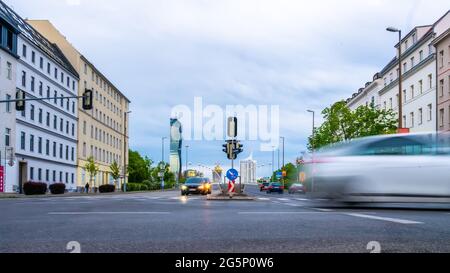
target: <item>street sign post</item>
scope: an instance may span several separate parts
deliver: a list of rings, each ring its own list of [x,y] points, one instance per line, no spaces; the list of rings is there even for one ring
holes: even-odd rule
[[[230,180],[235,180],[237,179],[239,175],[238,176],[238,171],[235,169],[229,169],[226,173],[226,177]]]
[[[282,178],[282,172],[278,171],[276,174],[276,178],[278,179]]]

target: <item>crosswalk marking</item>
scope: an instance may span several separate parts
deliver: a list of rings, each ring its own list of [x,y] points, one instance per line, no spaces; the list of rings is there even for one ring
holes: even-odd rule
[[[383,217],[370,215],[355,213],[344,213],[347,215],[357,217],[370,219],[379,220],[397,223],[404,224],[423,224],[423,222],[414,221],[401,219],[397,218]]]

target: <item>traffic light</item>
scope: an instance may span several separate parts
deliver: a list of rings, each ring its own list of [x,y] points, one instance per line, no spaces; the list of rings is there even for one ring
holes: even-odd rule
[[[21,90],[17,90],[16,93],[16,100],[17,100],[15,104],[16,111],[25,111],[25,99],[24,101],[26,94],[25,96],[25,91]]]
[[[231,160],[234,159],[236,159],[236,154],[234,152],[234,145],[235,145],[233,140],[228,140],[227,143],[222,145],[224,148],[225,149],[221,150],[227,154],[227,158]]]
[[[241,143],[237,141],[234,143],[234,147],[233,151],[236,155],[242,153],[243,151],[243,144],[239,144]]]
[[[92,110],[93,106],[93,94],[92,90],[90,90],[86,89],[82,97],[82,108],[85,110]]]

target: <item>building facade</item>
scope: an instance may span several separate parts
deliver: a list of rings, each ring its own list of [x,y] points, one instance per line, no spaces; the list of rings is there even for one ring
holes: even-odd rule
[[[10,100],[15,98],[16,88],[16,83],[17,61],[18,57],[17,52],[17,35],[19,31],[8,17],[3,8],[0,8],[0,100]],[[0,167],[3,176],[0,187],[0,192],[13,192],[13,188],[16,175],[15,160],[15,151],[16,120],[15,103],[0,103],[0,113],[1,117],[0,122]]]
[[[75,189],[76,181],[77,118],[78,100],[69,98],[77,95],[78,83],[79,78],[77,73],[62,53],[58,47],[50,42],[12,10],[2,2],[0,2],[2,11],[20,32],[17,36],[17,42],[16,89],[24,91],[27,98],[53,98],[49,100],[27,101],[25,111],[16,111],[15,120],[15,145],[14,149],[15,161],[12,179],[8,181],[8,190],[21,190],[24,182],[31,181],[45,182],[49,184],[61,182],[66,184],[66,189],[71,190]]]
[[[433,39],[450,28],[450,14],[448,12],[432,25],[420,26],[416,27],[403,37],[401,43],[396,45],[397,51],[397,56],[392,59],[380,72],[375,74],[373,82],[368,83],[350,98],[347,101],[347,105],[353,110],[362,105],[367,105],[371,103],[377,108],[386,110],[391,109],[398,114],[399,98],[399,69],[398,65],[400,57],[401,62],[402,78],[402,123],[404,128],[408,128],[410,132],[421,132],[434,131],[438,129],[438,119],[439,115],[437,107],[439,105],[437,85],[438,86],[436,63],[436,51]],[[402,50],[402,56],[398,56],[398,47],[400,46]]]
[[[170,163],[170,172],[175,174],[176,179],[178,179],[181,173],[181,166],[182,135],[182,126],[179,120],[175,118],[171,118],[170,121],[170,159],[169,157]]]
[[[435,46],[436,50],[437,58],[436,62],[437,78],[437,87],[438,123],[438,131],[450,131],[450,29],[448,29],[444,32],[433,41],[433,45]]]
[[[240,161],[240,169],[241,183],[246,184],[255,184],[257,183],[256,176],[256,161],[254,160],[253,159],[251,154],[248,158]]]
[[[93,157],[96,163],[99,167],[99,171],[91,183],[91,187],[97,187],[103,184],[111,184],[115,183],[118,189],[123,183],[123,171],[128,164],[128,156],[129,144],[128,140],[129,132],[129,99],[103,74],[84,56],[47,20],[28,20],[28,22],[44,35],[47,39],[58,45],[64,54],[75,68],[80,77],[77,92],[80,97],[87,89],[93,90],[93,109],[88,111],[81,108],[81,104],[78,110],[79,115],[78,124],[77,177],[77,184],[78,190],[81,190],[90,178],[84,167],[89,157]],[[115,161],[119,165],[122,171],[122,178],[118,181],[114,181],[111,175],[110,165]]]

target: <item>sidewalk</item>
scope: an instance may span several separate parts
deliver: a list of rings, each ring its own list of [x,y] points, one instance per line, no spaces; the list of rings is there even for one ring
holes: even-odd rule
[[[61,194],[55,194],[47,193],[43,195],[29,195],[14,193],[0,193],[0,199],[17,198],[51,198],[66,197],[87,196],[98,196],[119,195],[138,194],[147,193],[162,192],[161,190],[156,190],[152,191],[142,191],[122,192],[102,193],[96,192],[98,193],[81,193],[73,192]],[[164,192],[179,190],[177,189],[165,189]]]

